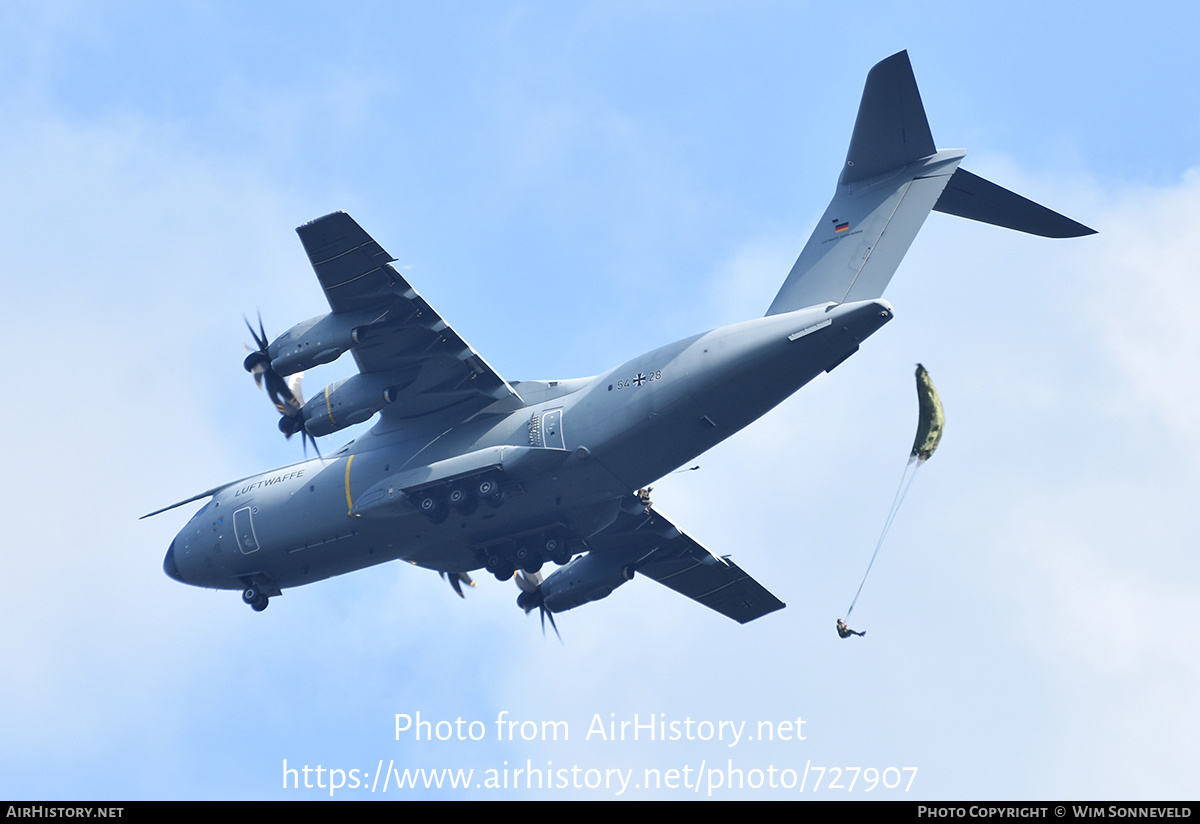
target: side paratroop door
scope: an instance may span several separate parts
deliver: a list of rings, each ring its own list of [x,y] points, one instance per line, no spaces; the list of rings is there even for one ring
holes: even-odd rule
[[[541,419],[542,446],[548,448],[565,449],[565,443],[562,428],[563,409],[561,408],[546,411]]]
[[[258,550],[259,546],[252,522],[252,508],[247,506],[234,511],[234,527],[237,541],[239,548],[243,554],[249,554]]]

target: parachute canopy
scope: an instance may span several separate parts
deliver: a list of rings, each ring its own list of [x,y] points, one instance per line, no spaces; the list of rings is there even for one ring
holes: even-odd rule
[[[944,428],[944,411],[939,397],[924,366],[917,363],[915,374],[919,405],[919,416],[918,427],[910,459],[915,458],[922,463],[932,455],[940,442]]]
[[[847,619],[852,612],[884,540],[919,469],[938,447],[944,431],[944,411],[939,397],[924,366],[918,363],[915,372],[919,406],[919,416],[918,427],[912,450],[888,515],[863,579],[847,612]],[[839,635],[844,624],[839,620]]]

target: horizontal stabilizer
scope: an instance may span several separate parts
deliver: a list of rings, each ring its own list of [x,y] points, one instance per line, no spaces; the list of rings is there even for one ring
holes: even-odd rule
[[[1048,238],[1063,238],[1083,236],[1096,233],[1092,229],[963,169],[958,167],[933,208],[937,211]]]

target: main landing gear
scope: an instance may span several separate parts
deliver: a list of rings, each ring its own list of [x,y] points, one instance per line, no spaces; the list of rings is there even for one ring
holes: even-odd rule
[[[547,560],[560,565],[568,563],[574,554],[568,543],[564,529],[556,528],[503,539],[489,546],[475,549],[476,557],[482,565],[500,581],[511,579],[519,568],[530,575],[538,572]],[[495,469],[473,477],[461,477],[453,481],[439,483],[407,493],[415,506],[431,523],[440,524],[446,521],[452,511],[461,516],[471,515],[481,502],[491,507],[499,507],[504,499],[503,474]]]
[[[485,568],[499,580],[504,581],[510,579],[518,568],[529,574],[537,573],[546,561],[551,561],[560,566],[569,562],[574,554],[568,545],[568,541],[558,530],[546,533],[525,536],[507,545],[503,543],[490,546],[482,556]]]
[[[266,609],[270,599],[258,588],[254,586],[249,586],[243,592],[242,596],[245,603],[251,606],[254,611],[260,612]]]
[[[504,495],[499,478],[493,474],[470,479],[464,479],[449,484],[430,487],[411,496],[419,511],[435,524],[444,522],[452,509],[460,515],[466,516],[474,512],[480,500],[492,507],[499,506]]]

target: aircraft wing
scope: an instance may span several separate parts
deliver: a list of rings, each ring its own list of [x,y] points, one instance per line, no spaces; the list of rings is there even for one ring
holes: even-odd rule
[[[355,319],[354,357],[362,374],[390,373],[388,384],[394,398],[388,406],[405,418],[464,403],[464,417],[500,399],[520,397],[441,317],[390,264],[394,259],[345,212],[335,212],[300,226],[297,232],[334,314]]]
[[[743,624],[785,607],[784,603],[726,557],[718,557],[676,527],[653,508],[642,511],[635,513],[623,511],[614,524],[587,540],[594,552],[614,551],[633,554],[635,571],[669,588]]]

